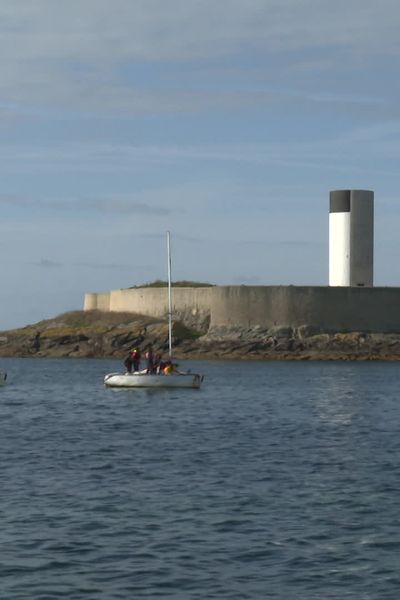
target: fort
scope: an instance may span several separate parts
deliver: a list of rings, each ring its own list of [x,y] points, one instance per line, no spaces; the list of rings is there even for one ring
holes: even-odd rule
[[[176,319],[204,333],[218,330],[222,328],[248,328],[261,327],[265,329],[291,328],[300,332],[310,330],[329,333],[362,331],[369,333],[391,333],[400,332],[400,288],[382,287],[369,288],[347,287],[285,286],[215,286],[207,288],[173,288],[173,311]],[[139,313],[144,315],[160,317],[166,316],[168,311],[168,302],[165,288],[136,288],[115,290],[106,293],[87,293],[85,297],[84,310],[96,310]]]
[[[301,337],[309,332],[332,333],[337,332],[400,333],[400,287],[373,287],[373,192],[361,190],[339,190],[330,193],[329,238],[329,286],[219,286],[183,288],[173,287],[173,313],[175,318],[203,333],[216,333],[230,328],[239,329],[260,328],[273,331],[288,329]],[[95,310],[129,312],[158,317],[166,316],[168,312],[168,299],[165,288],[138,287],[99,293],[85,293],[84,311]]]

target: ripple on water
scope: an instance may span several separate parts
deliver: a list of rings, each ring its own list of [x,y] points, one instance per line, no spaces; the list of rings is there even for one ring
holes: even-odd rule
[[[3,597],[11,600],[60,598],[98,600],[125,598],[203,598],[312,600],[345,598],[398,600],[398,558],[399,545],[398,514],[400,447],[400,406],[397,400],[398,367],[394,364],[201,363],[201,371],[206,373],[204,388],[199,391],[148,393],[142,390],[113,392],[102,387],[102,375],[119,367],[111,361],[25,360],[6,360],[11,384],[0,390],[0,448],[2,453],[0,511],[2,525],[0,564]]]

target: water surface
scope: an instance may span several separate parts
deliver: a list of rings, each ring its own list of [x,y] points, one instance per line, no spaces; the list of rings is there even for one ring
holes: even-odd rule
[[[10,600],[171,598],[188,599],[355,599],[398,600],[400,587],[399,566],[400,418],[399,365],[395,363],[203,362],[186,364],[206,375],[202,390],[113,390],[102,387],[103,374],[120,369],[114,360],[1,359],[1,366],[9,371],[9,384],[0,390],[0,518],[0,597]]]

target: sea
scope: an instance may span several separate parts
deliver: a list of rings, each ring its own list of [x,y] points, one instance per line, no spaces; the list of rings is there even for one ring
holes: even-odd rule
[[[114,390],[103,387],[103,375],[121,368],[120,362],[112,359],[25,359],[0,359],[0,368],[8,371],[8,384],[0,389],[0,598],[7,600],[68,600],[176,599],[398,600],[400,593],[400,362],[267,362],[202,361],[179,364],[205,376],[201,390]]]

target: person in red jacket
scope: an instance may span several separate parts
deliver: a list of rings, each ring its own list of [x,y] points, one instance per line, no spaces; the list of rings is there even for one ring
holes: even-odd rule
[[[139,371],[140,367],[140,357],[141,359],[140,351],[138,348],[134,348],[136,349],[130,350],[128,356],[125,358],[124,362],[124,366],[125,366],[128,373],[132,373],[132,369],[133,367],[133,371]]]
[[[137,348],[135,348],[132,353],[132,359],[133,369],[134,371],[138,371],[140,370],[140,366],[141,354],[139,349]]]

